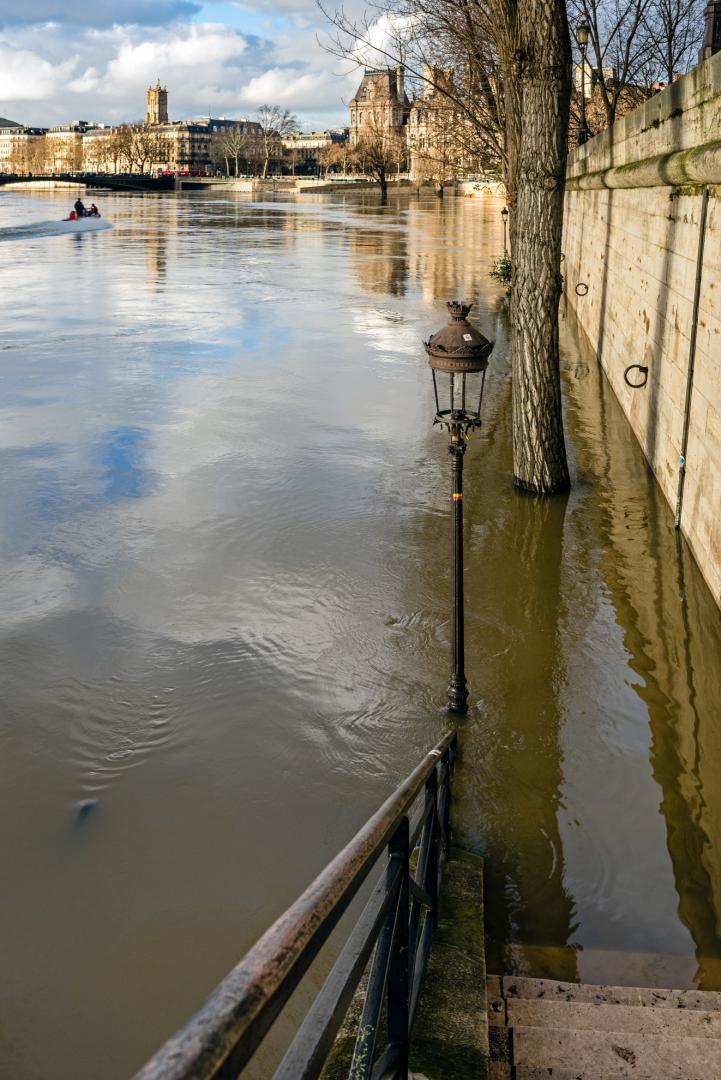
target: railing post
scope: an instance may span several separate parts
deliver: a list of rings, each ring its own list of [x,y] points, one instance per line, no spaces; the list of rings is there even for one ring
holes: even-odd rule
[[[432,805],[430,827],[430,840],[428,864],[426,880],[423,884],[432,901],[432,907],[427,916],[431,918],[433,928],[437,928],[438,920],[438,884],[440,857],[440,833],[439,808],[438,770],[436,768],[426,782],[426,797],[432,799]]]
[[[441,767],[445,772],[442,794],[446,794],[443,800],[443,820],[441,824],[443,831],[445,841],[446,857],[450,858],[451,838],[451,830],[450,821],[454,757],[450,746],[442,756],[441,763]]]
[[[401,1080],[408,1079],[409,1008],[409,821],[405,816],[389,843],[389,856],[402,861],[402,876],[398,899],[397,913],[389,966],[388,989],[388,1037],[389,1047],[397,1047],[399,1052],[399,1064],[398,1075]]]

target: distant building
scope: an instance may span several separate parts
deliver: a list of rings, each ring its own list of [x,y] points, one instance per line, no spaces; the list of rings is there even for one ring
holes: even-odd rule
[[[702,62],[721,51],[721,0],[709,0],[705,12],[705,24],[703,41],[699,56],[699,62]]]
[[[410,101],[405,90],[403,68],[366,69],[357,93],[349,103],[350,115],[350,147],[355,147],[370,130],[397,138],[405,149],[411,180],[417,183],[432,181],[441,186],[461,177],[478,174],[483,168],[481,158],[488,153],[481,150],[466,111],[458,104],[459,94],[454,90],[452,70],[439,66],[425,66],[422,88]],[[397,164],[400,169],[402,150]]]
[[[458,155],[455,139],[460,123],[456,117],[452,101],[443,90],[452,91],[452,74],[450,70],[437,66],[425,66],[422,92],[413,98],[410,107],[407,128],[407,140],[409,151],[411,179],[418,184],[432,179],[442,183],[450,179],[458,170],[455,159]]]
[[[324,164],[328,165],[327,153],[335,146],[342,146],[347,142],[349,134],[348,128],[340,128],[321,131],[293,133],[282,140],[283,149],[290,159],[292,171],[309,172]]]
[[[26,165],[32,137],[29,129],[19,123],[0,116],[0,172],[25,172],[29,171]]]
[[[147,127],[163,124],[169,123],[168,108],[168,96],[167,87],[161,88],[159,78],[155,87],[149,87],[147,93],[146,124]]]
[[[410,110],[410,102],[405,92],[403,67],[399,67],[391,69],[374,69],[366,68],[358,90],[349,103],[350,115],[349,139],[351,147],[355,147],[365,134],[371,131],[379,131],[385,134],[404,138]]]
[[[104,125],[82,120],[75,120],[66,125],[56,126],[49,128],[45,135],[46,158],[44,171],[53,174],[76,172],[82,171],[84,167],[84,139],[87,133],[95,131],[107,131]]]
[[[83,134],[82,165],[85,171],[113,173],[127,172],[179,171],[210,172],[223,157],[222,149],[218,144],[224,132],[241,129],[242,133],[256,135],[260,133],[260,124],[242,117],[238,120],[208,116],[186,121],[170,121],[168,115],[168,91],[158,80],[156,86],[148,88],[146,120],[144,124],[131,124],[103,130],[88,128]]]
[[[591,97],[594,89],[600,82],[598,70],[587,59],[584,64],[575,64],[573,70],[573,83],[575,91],[580,94],[582,90],[587,100]],[[616,79],[615,69],[611,66],[605,66],[602,70],[604,84],[612,86]]]

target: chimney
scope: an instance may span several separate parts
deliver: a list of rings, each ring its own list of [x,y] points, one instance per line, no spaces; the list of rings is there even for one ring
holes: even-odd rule
[[[402,103],[404,94],[404,73],[403,68],[400,64],[396,69],[396,92],[398,100]],[[721,5],[721,0],[718,0],[720,7]]]
[[[705,26],[702,47],[699,54],[699,63],[721,51],[721,0],[709,0],[705,12]]]

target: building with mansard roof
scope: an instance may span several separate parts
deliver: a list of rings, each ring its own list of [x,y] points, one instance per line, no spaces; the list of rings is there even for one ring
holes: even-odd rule
[[[390,69],[376,69],[366,68],[358,90],[349,103],[350,115],[349,139],[351,148],[356,146],[368,131],[380,132],[404,139],[410,110],[410,102],[404,88],[404,72],[401,66]]]

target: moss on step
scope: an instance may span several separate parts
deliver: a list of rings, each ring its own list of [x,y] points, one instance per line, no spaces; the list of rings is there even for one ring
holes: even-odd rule
[[[443,876],[438,927],[433,937],[411,1043],[410,1070],[430,1080],[486,1080],[488,1073],[488,1039],[483,916],[483,859],[459,848],[453,848]],[[366,972],[321,1075],[321,1080],[347,1080],[360,1018],[367,976]]]
[[[486,1080],[488,1069],[488,1039],[483,920],[483,860],[478,856],[455,847],[445,872],[441,894],[438,928],[434,936],[411,1043],[410,1071],[423,1073],[430,1080]]]

